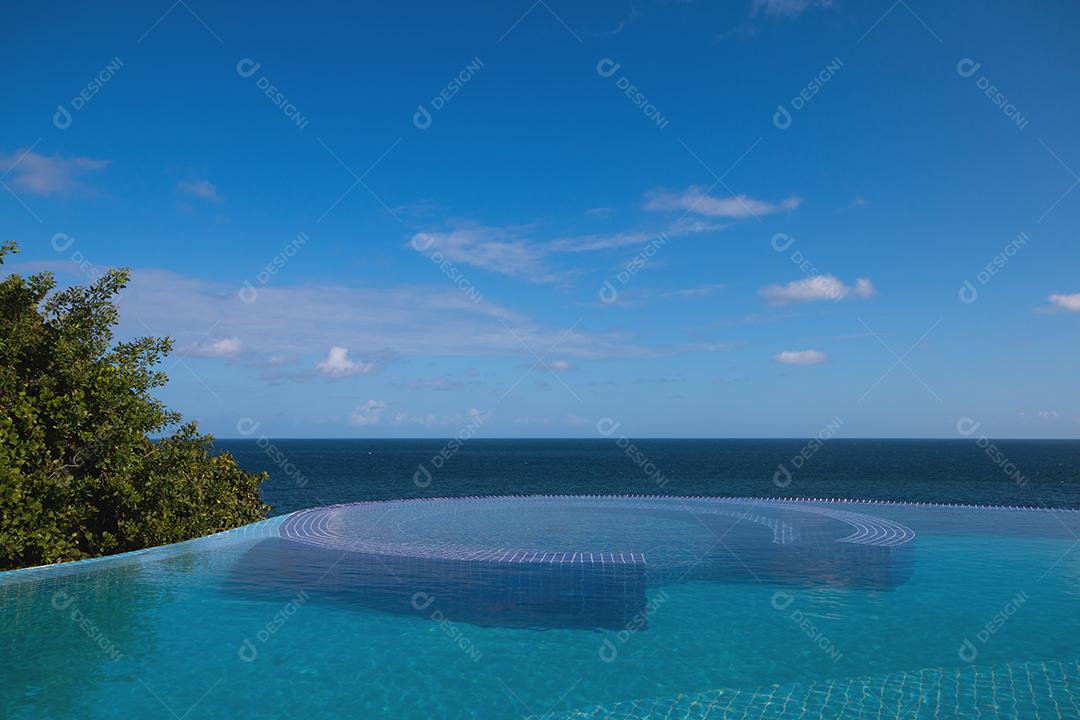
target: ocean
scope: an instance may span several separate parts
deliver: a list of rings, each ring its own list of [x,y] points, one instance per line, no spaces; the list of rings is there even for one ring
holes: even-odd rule
[[[833,439],[822,442],[791,439],[727,440],[676,439],[498,440],[317,440],[263,439],[217,440],[216,449],[231,452],[245,470],[270,474],[263,486],[264,499],[277,515],[314,506],[365,500],[519,494],[641,494],[869,499],[920,502],[1080,508],[1080,440],[871,440]]]

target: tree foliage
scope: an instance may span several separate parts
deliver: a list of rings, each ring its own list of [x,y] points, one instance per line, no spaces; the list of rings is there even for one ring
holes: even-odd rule
[[[185,423],[152,394],[168,381],[158,366],[171,350],[171,339],[149,337],[115,343],[112,332],[119,316],[114,300],[130,279],[127,270],[111,270],[90,285],[59,290],[49,272],[24,277],[13,273],[0,283],[0,570],[79,559],[180,541],[246,524],[263,518],[269,508],[260,501],[259,485],[266,476],[242,472],[230,454],[212,455],[212,436],[199,433],[195,422]],[[0,245],[0,263],[17,249],[12,242]]]

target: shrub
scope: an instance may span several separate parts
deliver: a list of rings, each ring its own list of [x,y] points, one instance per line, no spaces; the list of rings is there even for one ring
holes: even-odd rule
[[[260,500],[259,485],[266,477],[241,471],[230,454],[212,455],[212,435],[200,434],[194,422],[182,423],[180,415],[169,410],[151,394],[168,380],[157,367],[173,346],[171,339],[147,337],[119,343],[112,339],[119,312],[113,300],[130,278],[126,269],[111,270],[89,286],[57,290],[52,274],[10,275],[0,283],[0,570],[86,558],[185,540],[260,520],[270,508]],[[6,255],[18,251],[13,242],[0,246],[0,265]]]

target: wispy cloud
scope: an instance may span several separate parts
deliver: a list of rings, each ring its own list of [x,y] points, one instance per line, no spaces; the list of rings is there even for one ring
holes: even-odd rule
[[[562,325],[550,325],[488,301],[474,302],[456,287],[439,285],[374,288],[335,285],[271,286],[261,287],[254,303],[244,303],[238,295],[239,287],[162,270],[135,269],[130,286],[120,298],[121,328],[125,336],[168,335],[176,338],[178,348],[191,347],[213,329],[215,337],[234,338],[242,344],[245,362],[266,364],[271,357],[279,368],[298,364],[308,369],[308,380],[319,375],[314,363],[322,361],[327,372],[350,372],[351,363],[361,368],[368,363],[385,364],[379,353],[363,352],[358,357],[332,352],[313,358],[315,352],[326,353],[326,348],[392,348],[399,356],[450,357],[531,357],[521,342],[540,351],[558,344],[559,355],[569,360],[594,358],[657,356],[658,350],[637,344],[619,332],[589,332],[580,327],[567,331]]]
[[[1060,413],[1054,410],[1042,410],[1033,412],[1019,412],[1019,418],[1024,424],[1034,421],[1056,422],[1062,419]]]
[[[773,357],[773,361],[780,364],[801,365],[812,365],[825,363],[829,359],[826,353],[812,349],[807,350],[795,351],[783,351],[777,354]]]
[[[456,392],[465,390],[466,386],[464,382],[446,377],[434,377],[432,378],[396,378],[389,383],[391,386],[405,388],[412,390]]]
[[[673,346],[670,351],[674,353],[683,352],[705,352],[709,353],[724,352],[728,352],[744,345],[744,341],[720,341],[718,342],[701,342],[685,343]]]
[[[752,15],[762,14],[768,16],[786,18],[796,18],[812,7],[830,7],[834,4],[833,0],[753,0],[751,11]]]
[[[772,305],[781,306],[794,302],[806,302],[826,300],[836,301],[850,297],[865,298],[873,297],[876,292],[870,280],[866,278],[858,278],[854,285],[848,286],[833,275],[826,274],[791,282],[786,285],[771,285],[761,289],[758,293]]]
[[[192,179],[190,180],[183,180],[177,183],[177,189],[183,193],[201,199],[217,202],[221,201],[216,186],[208,180],[202,179]]]
[[[553,257],[557,254],[596,252],[649,243],[661,236],[676,237],[719,231],[727,225],[706,221],[681,219],[654,230],[631,230],[560,237],[549,242],[525,238],[525,228],[469,225],[446,231],[424,232],[414,234],[409,243],[411,248],[431,256],[436,252],[450,262],[477,267],[487,271],[518,277],[534,282],[545,283],[563,281],[571,275],[570,271],[553,268]]]
[[[550,282],[559,280],[561,276],[548,268],[545,263],[546,249],[520,237],[517,230],[512,228],[500,228],[472,225],[445,232],[425,232],[415,234],[409,243],[413,249],[430,254],[437,252],[450,262],[470,265],[492,272],[516,276],[535,282]]]
[[[347,348],[339,346],[332,346],[329,351],[328,356],[316,363],[315,368],[320,375],[330,378],[341,378],[368,375],[374,372],[379,367],[373,362],[356,362],[349,358]]]
[[[697,286],[682,288],[665,289],[647,288],[622,290],[614,302],[606,303],[598,299],[597,304],[604,307],[634,308],[649,303],[661,301],[686,301],[703,299],[709,297],[725,287],[721,284],[705,284]]]
[[[236,337],[229,337],[211,341],[201,341],[192,344],[183,354],[187,356],[213,358],[235,358],[242,352],[242,341]]]
[[[415,425],[429,427],[461,427],[467,424],[477,426],[486,422],[492,415],[492,411],[484,411],[474,408],[469,408],[467,412],[451,415],[419,414],[403,411],[395,412],[391,422],[396,425]]]
[[[641,13],[636,5],[637,4],[632,4],[631,9],[629,14],[618,21],[616,25],[612,29],[608,31],[608,35],[615,35],[619,34],[629,26],[641,17]]]
[[[1052,305],[1039,309],[1044,312],[1054,312],[1062,310],[1072,312],[1080,312],[1080,293],[1064,294],[1055,294],[1048,295],[1047,299]]]
[[[66,158],[58,154],[47,156],[23,149],[9,156],[0,156],[0,172],[8,173],[11,178],[11,184],[17,188],[33,194],[44,196],[74,192],[85,187],[80,178],[85,175],[103,170],[109,165],[110,160],[99,160],[86,157],[72,157]]]
[[[699,186],[691,186],[684,190],[676,192],[659,189],[646,194],[645,209],[653,211],[685,211],[708,217],[740,219],[794,210],[801,204],[802,200],[793,196],[776,203],[752,198],[742,194],[726,197],[720,197],[708,194]]]
[[[349,416],[349,423],[355,426],[364,427],[378,424],[387,407],[387,402],[380,400],[370,399],[355,409]]]

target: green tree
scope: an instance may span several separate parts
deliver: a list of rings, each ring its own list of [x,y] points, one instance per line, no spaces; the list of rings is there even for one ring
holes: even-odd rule
[[[260,500],[259,485],[266,477],[243,472],[229,454],[212,455],[212,436],[199,433],[195,422],[182,423],[180,415],[167,409],[152,393],[168,381],[157,367],[173,346],[171,339],[149,337],[119,343],[112,339],[119,312],[113,300],[126,285],[130,273],[121,269],[109,271],[90,286],[57,290],[52,274],[10,275],[0,283],[0,570],[86,558],[180,541],[246,524],[264,518],[269,508]],[[11,242],[0,245],[0,263],[18,248]]]

